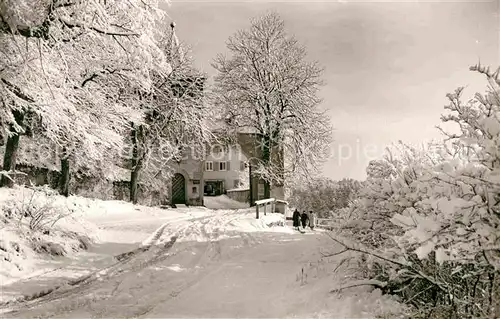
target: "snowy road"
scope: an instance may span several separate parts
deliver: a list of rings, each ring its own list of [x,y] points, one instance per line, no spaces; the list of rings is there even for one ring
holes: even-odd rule
[[[39,318],[43,317],[66,318],[171,318],[188,317],[192,318],[211,317],[289,317],[302,314],[305,318],[313,309],[302,305],[300,290],[302,267],[319,258],[317,247],[327,244],[323,235],[295,235],[275,233],[240,233],[237,237],[209,242],[177,242],[168,253],[163,252],[159,260],[153,261],[159,255],[152,251],[135,257],[121,268],[119,272],[100,281],[94,281],[65,293],[50,295],[23,306],[15,312],[4,314],[6,318]],[[146,260],[153,260],[151,263],[143,265]]]
[[[320,231],[299,234],[285,225],[282,214],[267,214],[256,220],[254,209],[219,209],[221,203],[215,202],[212,209],[201,207],[166,209],[133,205],[120,201],[101,201],[75,197],[60,198],[51,205],[61,211],[71,208],[72,214],[61,220],[45,240],[66,246],[68,239],[60,234],[80,234],[93,241],[86,252],[68,244],[65,256],[56,256],[35,252],[29,239],[7,220],[2,234],[7,243],[19,245],[23,249],[5,251],[7,259],[0,260],[0,289],[0,318],[229,318],[374,318],[397,307],[397,303],[376,291],[370,292],[365,286],[334,294],[329,292],[350,279],[348,273],[350,266],[347,262],[340,265],[338,257],[324,258],[319,252],[337,250],[330,238]],[[23,192],[8,191],[3,198],[16,198],[26,196]]]

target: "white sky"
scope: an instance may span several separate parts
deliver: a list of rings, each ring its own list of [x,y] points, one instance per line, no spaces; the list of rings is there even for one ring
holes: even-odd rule
[[[324,167],[324,175],[338,179],[345,177],[364,179],[366,164],[387,145],[400,140],[416,143],[440,137],[440,133],[435,129],[446,102],[445,94],[452,91],[458,86],[470,86],[466,92],[473,94],[475,88],[484,89],[487,83],[481,76],[468,71],[468,67],[480,61],[495,68],[500,65],[500,1],[427,1],[423,2],[341,1],[273,1],[199,1],[174,1],[167,10],[177,25],[176,30],[181,41],[191,45],[197,65],[210,74],[214,74],[209,62],[218,54],[225,52],[225,40],[237,30],[248,27],[250,18],[259,15],[269,9],[276,10],[285,20],[287,29],[307,46],[310,58],[319,61],[326,69],[324,77],[327,82],[321,93],[336,130],[331,160]],[[363,154],[365,148],[372,148],[374,155]]]

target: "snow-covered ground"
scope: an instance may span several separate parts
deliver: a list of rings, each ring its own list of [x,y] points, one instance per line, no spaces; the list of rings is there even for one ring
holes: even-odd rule
[[[44,272],[51,271],[53,267],[47,267],[56,261],[60,265],[74,260],[78,251],[82,251],[77,235],[98,246],[104,244],[112,243],[116,246],[123,245],[123,249],[129,249],[130,244],[140,243],[160,224],[168,220],[184,220],[205,214],[210,210],[202,209],[188,212],[180,210],[170,211],[132,205],[128,203],[119,201],[105,201],[95,200],[79,197],[64,197],[43,192],[35,192],[25,188],[7,189],[1,188],[0,192],[1,224],[2,231],[0,241],[0,282],[5,285],[27,277],[37,276]],[[55,220],[60,216],[66,216],[56,221],[53,227],[49,224],[37,231],[31,230],[29,224],[34,219],[24,215],[28,212],[35,214],[45,212],[47,222]],[[50,243],[51,247],[62,247],[67,258],[60,256],[56,258],[50,254],[43,254],[36,251],[40,243]],[[49,233],[44,234],[43,229],[48,229]]]
[[[176,236],[179,242],[186,241],[207,241],[228,238],[239,232],[268,231],[291,232],[288,227],[270,227],[266,225],[280,223],[284,218],[278,214],[269,214],[256,221],[252,210],[211,209],[200,207],[165,209],[133,205],[123,201],[104,201],[72,196],[68,198],[30,190],[25,188],[8,189],[0,188],[0,207],[3,211],[0,244],[0,282],[3,288],[8,285],[16,287],[15,283],[21,281],[19,285],[28,288],[18,293],[27,294],[33,289],[23,284],[34,277],[48,279],[77,277],[114,262],[114,256],[134,249],[142,245],[159,244],[170,240],[170,236]],[[37,212],[42,207],[50,207],[49,216],[68,215],[57,221],[50,233],[45,235],[41,232],[31,231],[28,226],[29,218],[22,218],[15,212],[27,211],[30,205]],[[36,251],[34,238],[44,242],[49,242],[64,248],[64,256],[54,256]],[[1,300],[5,301],[20,296],[12,291],[8,294],[4,288]],[[83,250],[76,235],[89,239],[88,251]],[[232,207],[241,204],[226,197],[222,202]],[[6,211],[12,211],[11,218],[6,217]],[[223,206],[219,198],[219,208]]]
[[[294,318],[370,318],[379,313],[398,308],[397,303],[377,292],[348,291],[339,295],[327,293],[340,284],[342,277],[332,273],[337,261],[320,261],[319,248],[334,245],[319,231],[309,231],[305,234],[298,234],[285,224],[282,214],[266,214],[256,221],[253,209],[226,209],[191,208],[165,209],[137,206],[125,202],[92,200],[83,198],[40,195],[40,201],[49,201],[56,211],[71,210],[71,215],[60,220],[56,225],[61,234],[70,231],[89,237],[93,242],[86,251],[70,251],[64,256],[50,256],[36,253],[30,249],[29,233],[25,229],[20,232],[13,220],[3,221],[2,242],[17,242],[24,253],[10,261],[2,260],[2,301],[7,301],[44,292],[39,298],[4,304],[3,316],[16,318],[45,317],[69,318],[98,317],[271,317]],[[0,190],[0,204],[3,209],[26,196],[27,189]],[[24,271],[6,271],[5,266],[13,260],[21,265]],[[54,232],[46,236],[61,244],[68,240]],[[81,283],[69,281],[89,274]]]
[[[226,195],[222,195],[218,196],[205,196],[204,199],[204,204],[207,208],[212,209],[240,209],[249,208],[249,204],[247,203],[243,203],[235,201],[230,198]]]
[[[329,291],[339,286],[343,279],[342,273],[336,273],[332,270],[338,265],[336,260],[321,259],[318,248],[332,245],[325,236],[305,236],[297,234],[255,232],[257,233],[241,233],[239,237],[206,242],[183,242],[175,244],[171,250],[147,253],[139,255],[122,265],[111,275],[101,277],[80,286],[72,287],[25,304],[9,306],[16,312],[3,313],[5,318],[235,318],[373,318],[380,314],[389,314],[400,309],[399,305],[389,297],[381,295],[380,290],[369,291],[365,288],[352,289],[333,294]]]

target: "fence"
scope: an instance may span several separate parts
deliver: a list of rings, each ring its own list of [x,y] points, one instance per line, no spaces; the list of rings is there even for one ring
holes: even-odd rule
[[[264,216],[268,212],[272,213],[276,212],[281,213],[285,215],[286,209],[287,205],[288,207],[288,202],[287,202],[283,200],[278,200],[274,198],[271,198],[267,199],[259,200],[255,201],[256,213],[256,219],[259,219],[260,215],[260,209],[263,208]]]
[[[333,230],[334,228],[335,219],[321,218],[317,218],[315,227],[322,228],[329,230]]]
[[[232,189],[226,191],[228,197],[234,200],[239,202],[246,203],[249,201],[250,194],[250,190],[248,189]]]

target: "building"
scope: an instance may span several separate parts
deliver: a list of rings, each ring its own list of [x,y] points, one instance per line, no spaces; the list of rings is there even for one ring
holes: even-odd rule
[[[170,203],[174,205],[181,204],[196,206],[203,206],[203,187],[204,183],[203,176],[204,162],[192,156],[190,152],[186,152],[186,156],[181,160],[170,165],[173,170],[173,174],[171,180],[170,191],[171,189]]]
[[[174,170],[171,185],[171,204],[203,205],[203,196],[216,196],[224,194],[229,190],[237,188],[248,188],[248,199],[252,206],[258,199],[264,199],[264,184],[262,179],[251,171],[255,164],[255,160],[261,154],[257,143],[258,137],[249,133],[239,133],[238,138],[238,143],[228,146],[214,144],[207,148],[207,157],[203,160],[195,158],[187,152],[185,158],[171,165]],[[271,185],[271,196],[277,199],[284,200],[284,189],[282,185]]]
[[[206,159],[196,159],[188,149],[183,159],[177,162],[170,163],[170,167],[174,170],[170,188],[170,200],[171,204],[203,205],[203,196],[214,196],[223,194],[232,189],[248,184],[248,200],[252,206],[256,200],[264,198],[264,183],[257,175],[252,173],[252,168],[256,165],[256,160],[262,157],[258,134],[247,132],[238,132],[236,143],[217,144],[211,145],[207,148]],[[170,50],[173,58],[176,51],[180,50],[179,42],[175,34],[175,23],[171,23],[172,30],[169,42]],[[271,185],[271,196],[278,199],[284,199],[284,190],[282,185]],[[186,86],[195,83],[198,90],[203,91],[205,78],[194,77],[186,79]],[[270,159],[284,164],[282,157]],[[183,91],[182,83],[179,87],[172,88],[176,91]]]
[[[247,161],[249,169],[249,200],[251,205],[253,206],[256,200],[264,199],[264,182],[257,174],[253,173],[254,168],[257,164],[257,160],[262,158],[262,152],[259,134],[249,131],[247,132],[241,132],[237,134],[238,144],[243,154],[247,157],[248,161]],[[270,194],[272,198],[284,200],[285,196],[284,187],[283,185],[271,185]],[[282,167],[284,164],[283,156],[274,156],[271,159],[275,164],[279,162]],[[281,154],[281,152],[272,152],[275,154]]]
[[[203,205],[203,168],[204,170],[203,162],[189,149],[182,149],[183,155],[181,159],[173,159],[168,165],[171,170],[172,175],[169,187],[170,191],[169,202],[173,205],[183,204],[197,206]],[[204,103],[202,99],[206,78],[195,72],[187,74],[185,73],[180,77],[172,81],[171,87],[174,97],[179,98],[185,94],[193,98],[193,103]],[[181,65],[184,61],[184,53],[175,32],[175,23],[172,21],[170,36],[166,45],[167,51],[167,55],[174,65]]]
[[[204,163],[204,196],[214,196],[223,194],[228,190],[242,187],[243,186],[248,185],[248,177],[247,158],[243,153],[238,145],[228,146],[212,145]]]

